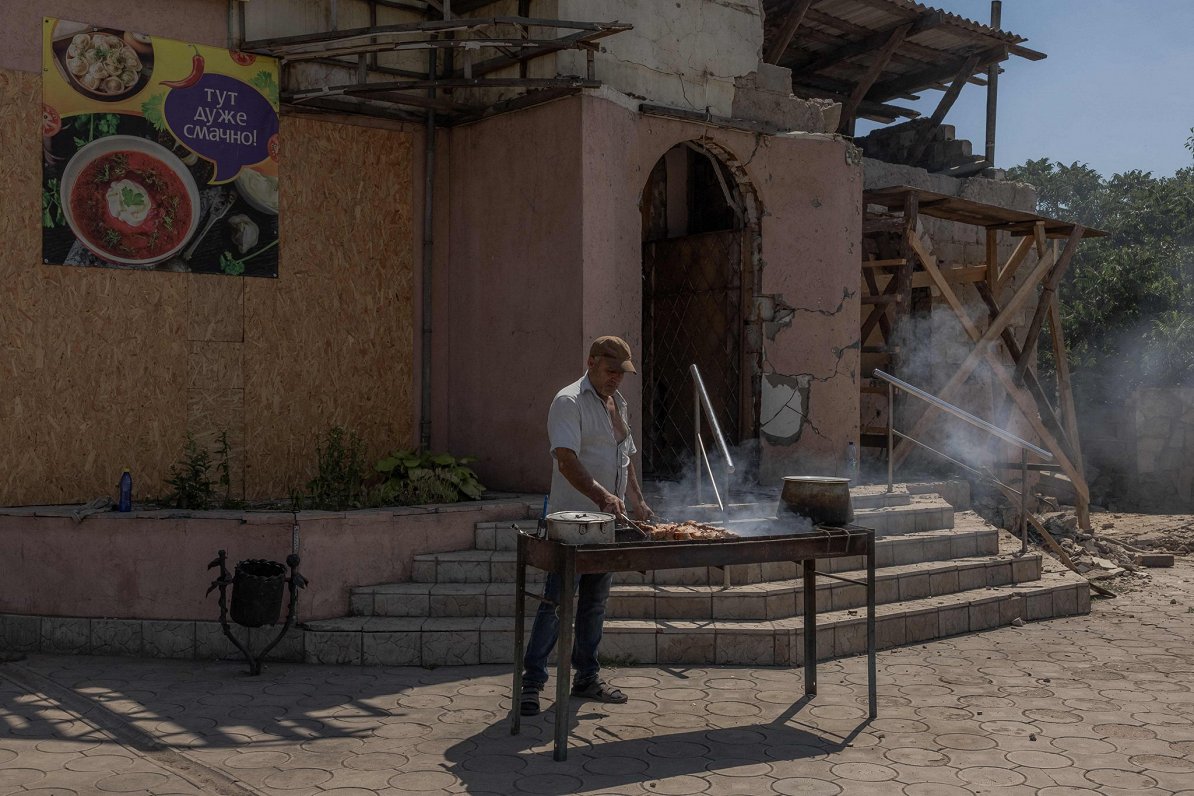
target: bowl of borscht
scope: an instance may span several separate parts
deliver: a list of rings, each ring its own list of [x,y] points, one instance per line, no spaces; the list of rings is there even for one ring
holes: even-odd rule
[[[101,259],[132,266],[147,266],[166,260],[179,252],[196,230],[200,216],[199,192],[193,176],[177,156],[159,144],[136,136],[114,135],[98,139],[82,147],[65,166],[61,182],[61,202],[67,222],[80,242]]]

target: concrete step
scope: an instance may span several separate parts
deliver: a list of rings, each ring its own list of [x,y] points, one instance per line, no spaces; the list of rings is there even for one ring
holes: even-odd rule
[[[733,619],[750,620],[776,620],[803,614],[803,579],[794,578],[726,588],[719,584],[693,586],[616,584],[611,590],[607,616],[612,619],[683,620]],[[515,608],[514,583],[399,583],[355,588],[351,594],[352,614],[358,616],[421,617],[512,616]],[[1006,555],[927,562],[882,568],[876,575],[876,600],[880,604],[1037,580],[1041,573],[1041,555],[1033,554],[1018,558]],[[817,587],[818,611],[841,610],[865,605],[865,588],[822,578]],[[539,602],[532,597],[523,598],[528,615],[536,610]]]
[[[303,625],[304,658],[309,663],[437,666],[511,662],[513,655],[513,617],[401,618],[369,616],[313,621]],[[773,620],[721,619],[714,621],[611,619],[605,622],[602,649],[604,658],[625,664],[671,664],[796,665],[803,661],[803,618],[795,617]],[[1089,612],[1089,585],[1082,577],[1063,571],[1045,573],[1040,580],[902,601],[878,606],[876,623],[877,645],[882,649],[1008,625],[1016,619],[1034,621]],[[819,657],[832,658],[865,652],[866,626],[864,609],[849,608],[818,614]]]
[[[876,538],[876,566],[881,567],[997,554],[999,530],[978,519],[948,530],[939,530]],[[516,554],[513,550],[482,549],[418,555],[413,560],[411,581],[417,583],[482,583],[513,582]],[[724,585],[724,570],[714,567],[619,573],[615,574],[615,583],[674,585]],[[740,585],[793,578],[800,574],[796,562],[777,562],[768,564],[734,565],[728,567],[731,585]],[[859,569],[865,563],[861,557],[827,559],[823,564],[826,571],[837,572]],[[540,582],[546,577],[542,571],[528,568],[528,582]]]

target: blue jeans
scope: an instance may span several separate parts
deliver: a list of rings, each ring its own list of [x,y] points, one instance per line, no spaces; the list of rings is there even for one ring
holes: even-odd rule
[[[577,604],[575,616],[575,631],[571,660],[574,673],[574,683],[585,684],[596,678],[600,669],[597,655],[602,633],[607,601],[613,577],[611,573],[583,574],[577,578]],[[536,614],[524,658],[523,688],[542,689],[548,679],[547,664],[548,656],[558,640],[559,630],[559,617],[556,606],[542,601]],[[554,574],[549,574],[545,582],[544,597],[555,602],[559,601],[560,579]]]

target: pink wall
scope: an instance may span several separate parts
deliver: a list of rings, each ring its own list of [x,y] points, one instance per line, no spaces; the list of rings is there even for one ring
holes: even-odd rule
[[[216,572],[204,569],[222,547],[228,551],[229,569],[244,558],[266,558],[281,561],[291,552],[292,513],[262,513],[206,518],[169,519],[168,512],[140,512],[124,516],[104,515],[89,517],[77,525],[70,517],[0,515],[0,549],[5,550],[5,574],[0,586],[0,613],[79,617],[198,620],[218,619],[216,595],[203,596]],[[475,524],[527,517],[528,503],[513,500],[447,507],[437,513],[397,510],[362,511],[339,514],[316,512],[299,514],[300,570],[311,582],[300,598],[300,611],[306,620],[348,615],[350,588],[361,585],[409,580],[412,560],[418,554],[472,548]]]
[[[838,473],[848,440],[857,441],[858,418],[859,242],[861,235],[861,168],[846,142],[825,135],[762,136],[640,114],[595,97],[584,97],[585,191],[586,335],[608,322],[629,330],[637,349],[641,323],[641,220],[638,203],[649,172],[671,147],[690,139],[721,153],[744,173],[743,191],[752,191],[762,209],[762,294],[775,294],[795,308],[791,323],[764,342],[765,372],[807,378],[808,416],[797,441],[762,443],[760,475],[764,482],[792,473]],[[637,382],[626,393],[633,402],[639,398]]]
[[[168,2],[134,2],[130,0],[8,0],[0,5],[0,67],[38,73],[41,69],[42,27],[44,17],[67,19],[217,46],[227,46],[227,23],[228,3],[224,0],[172,0]]]
[[[544,425],[547,405],[557,388],[579,376],[587,340],[604,333],[624,335],[637,353],[641,348],[641,194],[651,168],[674,144],[698,139],[737,160],[762,209],[762,289],[795,308],[790,322],[765,342],[766,369],[807,385],[807,415],[797,440],[764,441],[761,472],[768,482],[788,473],[838,473],[848,440],[858,440],[858,241],[861,236],[861,170],[847,142],[827,136],[764,137],[638,114],[604,99],[584,95],[451,131],[450,254],[437,283],[437,368],[438,402],[447,402],[448,446],[453,452],[480,455],[483,481],[498,488],[543,489],[550,472]],[[641,384],[632,376],[623,385],[639,432]]]
[[[434,447],[480,458],[475,467],[483,483],[491,489],[544,489],[550,476],[551,460],[547,450],[546,413],[556,391],[583,373],[586,343],[581,319],[583,267],[581,245],[583,205],[578,102],[558,102],[451,130],[446,153],[450,188],[438,192],[437,203],[449,220],[450,230],[436,239],[437,267],[433,321],[435,344],[432,381],[438,411]]]

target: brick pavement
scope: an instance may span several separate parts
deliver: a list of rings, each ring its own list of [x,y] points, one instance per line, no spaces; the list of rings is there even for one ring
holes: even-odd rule
[[[624,706],[576,704],[569,761],[551,760],[552,713],[525,721],[522,736],[507,733],[509,673],[504,667],[388,668],[268,665],[262,677],[249,678],[244,664],[37,655],[0,666],[0,794],[329,794],[336,796],[443,794],[816,794],[1078,796],[1083,794],[1194,795],[1194,562],[1180,559],[1175,570],[1153,570],[1151,587],[1118,599],[1095,601],[1091,615],[989,631],[879,653],[880,718],[865,722],[865,658],[821,663],[819,696],[804,704],[800,670],[729,667],[628,667],[606,672],[632,699]]]

